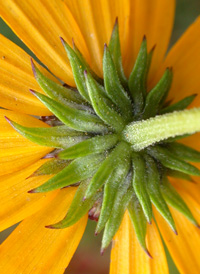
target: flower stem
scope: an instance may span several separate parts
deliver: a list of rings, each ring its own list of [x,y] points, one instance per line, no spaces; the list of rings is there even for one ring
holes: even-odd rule
[[[192,134],[200,131],[200,108],[194,108],[194,109],[179,111],[162,115],[157,116],[149,119],[136,122],[132,122],[132,123],[126,126],[122,133],[123,139],[132,144],[134,150],[139,151],[153,144],[168,138],[186,134]]]

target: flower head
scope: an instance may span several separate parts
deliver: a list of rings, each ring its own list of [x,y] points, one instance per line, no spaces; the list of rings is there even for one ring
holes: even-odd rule
[[[3,190],[2,203],[5,204],[1,214],[6,216],[2,222],[2,229],[25,219],[2,245],[3,272],[13,271],[18,267],[22,273],[34,270],[62,273],[69,262],[79,242],[85,228],[87,217],[97,220],[96,234],[104,229],[102,240],[102,254],[114,237],[111,255],[111,264],[110,273],[148,273],[152,268],[152,273],[168,273],[167,266],[159,230],[180,271],[184,273],[192,268],[185,263],[182,249],[190,260],[195,260],[196,264],[192,266],[195,273],[200,269],[196,254],[187,250],[188,240],[196,247],[200,241],[199,234],[198,198],[199,186],[193,176],[200,176],[199,168],[188,162],[200,162],[200,154],[197,150],[199,142],[191,143],[200,129],[198,124],[200,113],[199,108],[185,109],[189,106],[198,106],[197,94],[200,83],[190,67],[197,69],[199,64],[196,50],[198,43],[195,33],[199,28],[199,19],[194,24],[164,58],[171,32],[174,8],[174,1],[163,1],[151,6],[148,1],[122,1],[81,1],[39,1],[35,4],[29,1],[8,1],[1,6],[1,14],[36,55],[48,68],[50,72],[29,59],[26,54],[5,38],[1,36],[2,52],[2,86],[7,90],[7,94],[2,93],[2,124],[7,128],[2,133],[3,151],[2,156],[7,157],[2,174]],[[6,256],[11,244],[13,249],[18,254],[7,260]],[[193,41],[194,49],[186,55],[185,48]],[[36,257],[36,261],[32,262],[32,257]],[[185,237],[190,232],[191,238]],[[24,256],[24,249],[29,251]],[[31,116],[38,115],[40,119]],[[36,12],[39,8],[41,15]]]

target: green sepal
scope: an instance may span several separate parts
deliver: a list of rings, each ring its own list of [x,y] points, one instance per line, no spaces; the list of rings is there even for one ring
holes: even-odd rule
[[[31,91],[47,108],[53,112],[55,116],[65,124],[71,128],[80,131],[92,132],[97,133],[107,132],[108,130],[107,128],[99,118],[95,115],[94,115],[82,110],[78,110],[68,106],[55,101],[48,97],[40,93]]]
[[[112,102],[110,100],[110,104],[108,104],[108,99],[105,94],[103,94],[102,90],[97,83],[88,72],[85,71],[86,84],[91,101],[93,107],[96,113],[105,123],[109,125],[117,131],[121,131],[125,126],[125,122],[123,118],[120,114],[116,112],[112,106]]]
[[[162,195],[160,187],[160,176],[156,165],[154,161],[150,156],[146,155],[145,158],[145,159],[147,163],[147,175],[148,187],[147,187],[150,198],[152,202],[156,208],[160,213],[172,229],[177,234],[174,221],[170,211]]]
[[[182,172],[175,170],[170,169],[166,169],[166,174],[167,176],[181,179],[192,182],[194,182],[194,181],[191,176]]]
[[[81,103],[85,102],[84,100],[78,92],[72,91],[74,90],[61,86],[63,85],[58,84],[44,75],[35,65],[33,61],[31,59],[32,68],[35,78],[38,83],[44,92],[50,97],[55,100],[59,102],[64,102],[65,100],[70,101],[76,102],[77,103]]]
[[[147,225],[146,218],[144,214],[143,210],[139,201],[134,192],[132,195],[132,198],[128,206],[128,210],[131,221],[133,225],[136,236],[142,248],[148,253],[145,240],[146,234]]]
[[[75,45],[73,38],[72,40],[73,48],[74,52],[79,59],[80,61],[83,65],[87,71],[89,71],[92,76],[99,84],[103,85],[103,79],[100,78],[90,67],[86,61],[82,54],[76,46],[76,43]]]
[[[86,101],[90,102],[90,97],[89,97],[85,82],[84,74],[84,70],[86,70],[87,69],[85,65],[79,58],[77,54],[68,44],[62,37],[61,40],[61,41],[67,53],[69,59],[73,74],[76,85],[77,88],[79,92]]]
[[[61,159],[72,159],[85,156],[90,154],[94,154],[103,152],[111,148],[116,144],[118,140],[118,136],[115,134],[109,134],[111,135],[98,136],[91,138],[80,143],[70,147],[64,150],[58,154],[58,157]]]
[[[200,171],[194,166],[180,159],[172,153],[167,149],[163,147],[159,146],[148,147],[147,150],[148,154],[155,158],[157,160],[159,160],[162,164],[164,166],[168,168],[183,172],[184,173],[191,175],[198,176],[200,176]]]
[[[105,226],[105,229],[103,233],[101,248],[101,253],[108,247],[114,236],[118,230],[122,221],[125,211],[126,210],[131,198],[133,194],[133,189],[129,189],[123,196],[121,195],[117,195],[119,196],[115,199],[115,203],[112,209],[112,212],[110,217],[108,221]]]
[[[126,155],[129,155],[130,151],[130,147],[125,142],[121,142],[116,146],[103,162],[95,174],[91,181],[85,194],[85,199],[87,199],[95,194],[97,190],[101,188],[106,181],[110,179],[109,178],[116,167],[116,164],[114,163],[118,163],[118,157],[121,157],[121,155],[124,155],[124,161],[127,161],[128,159]]]
[[[172,75],[173,77],[172,70],[169,68],[167,68],[164,74],[160,80],[154,88],[148,93],[146,98],[144,110],[142,116],[143,119],[147,119],[148,118],[156,115],[159,109],[160,105],[160,103],[163,97],[166,97],[166,93],[167,95],[171,86],[172,80]]]
[[[118,18],[116,18],[116,21],[114,26],[109,44],[109,49],[118,74],[120,81],[124,88],[128,89],[128,81],[124,73],[122,62],[121,51],[119,35],[119,29]]]
[[[151,223],[152,215],[152,207],[149,195],[148,194],[147,188],[146,173],[146,169],[145,162],[142,156],[141,156],[137,153],[132,152],[132,156],[133,172],[134,170],[133,177],[133,188],[138,199],[141,205],[146,218],[149,223]]]
[[[77,190],[72,202],[66,215],[64,218],[64,219],[57,223],[46,227],[51,228],[53,228],[62,229],[70,226],[76,223],[77,222],[88,212],[95,202],[96,201],[98,200],[102,193],[99,192],[97,193],[89,199],[83,201],[85,191],[87,188],[90,181],[90,179],[89,179],[81,182]]]
[[[103,154],[94,154],[96,155],[91,155],[76,159],[73,161],[65,168],[60,172],[46,182],[40,186],[30,191],[31,193],[46,192],[50,191],[71,185],[78,182],[86,179],[90,177],[94,174],[105,157]]]
[[[116,160],[115,167],[114,171],[112,173],[109,177],[109,179],[105,182],[103,199],[102,206],[99,218],[96,229],[96,233],[99,233],[104,227],[110,216],[114,206],[116,203],[116,196],[119,196],[118,192],[121,192],[120,185],[123,184],[128,172],[130,168],[130,152],[129,155],[129,160],[126,152],[125,154],[120,154]],[[124,162],[124,158],[126,159]]]
[[[129,89],[133,99],[134,103],[134,111],[136,115],[142,111],[143,109],[144,104],[144,100],[146,93],[146,75],[148,67],[148,61],[147,44],[146,37],[144,37],[136,60],[132,71],[129,78],[128,83]]]
[[[160,111],[160,115],[161,114],[169,113],[175,111],[179,111],[183,110],[189,106],[193,101],[196,97],[197,95],[196,94],[188,96],[174,104],[168,106],[164,108]]]
[[[131,121],[130,120],[133,114],[132,111],[132,103],[126,92],[122,86],[119,80],[115,66],[108,48],[106,44],[104,47],[103,66],[104,84],[106,92],[108,96],[112,101],[113,103],[117,105],[120,111],[127,121]]]
[[[183,144],[174,142],[174,143],[169,144],[168,143],[167,148],[178,157],[183,160],[187,161],[196,162],[200,162],[200,152]]]
[[[67,126],[61,126],[45,128],[41,127],[42,128],[32,128],[23,126],[13,121],[10,121],[7,117],[7,119],[14,128],[17,131],[26,138],[33,142],[43,146],[58,148],[65,148],[71,146],[87,139],[88,137],[82,132],[75,131],[66,127]]]
[[[166,177],[164,177],[161,184],[161,191],[163,196],[167,203],[178,211],[180,212],[187,218],[195,225],[198,226],[198,224],[188,207],[172,185],[171,184]]]
[[[53,159],[45,163],[36,170],[31,176],[31,177],[35,176],[48,175],[52,175],[56,174],[62,170],[71,163],[70,162],[70,161],[63,160],[57,159]]]

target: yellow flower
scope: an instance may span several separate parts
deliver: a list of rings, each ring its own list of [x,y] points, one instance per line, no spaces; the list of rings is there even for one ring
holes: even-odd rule
[[[39,0],[7,0],[0,3],[0,14],[13,30],[57,78],[53,76],[45,69],[40,67],[43,73],[56,82],[58,78],[68,85],[75,86],[72,71],[64,48],[60,42],[59,37],[63,37],[70,45],[72,38],[93,70],[102,78],[102,68],[103,48],[104,44],[109,42],[115,20],[118,16],[123,65],[126,76],[130,74],[138,53],[143,36],[147,35],[148,51],[156,45],[149,74],[148,85],[149,90],[158,82],[166,67],[173,67],[174,76],[168,99],[176,102],[191,94],[199,93],[200,83],[199,71],[200,67],[200,56],[199,52],[200,42],[200,18],[195,22],[165,56],[167,50],[173,24],[175,4],[173,0],[109,0],[53,0],[49,1]],[[22,125],[32,127],[48,127],[48,125],[32,116],[48,116],[52,114],[42,103],[28,91],[32,89],[44,93],[36,81],[31,68],[30,57],[21,49],[4,37],[0,35],[0,100],[0,124],[2,129],[0,133],[0,174],[1,188],[0,211],[0,228],[3,230],[21,221],[19,225],[0,247],[0,273],[63,273],[75,251],[84,231],[87,220],[87,215],[70,228],[58,230],[48,229],[44,226],[60,221],[65,215],[77,189],[72,187],[45,193],[27,194],[28,191],[41,185],[49,179],[52,175],[30,177],[30,175],[49,159],[41,159],[52,150],[52,148],[39,146],[26,139],[15,131],[5,120],[4,115]],[[148,257],[138,242],[128,214],[125,213],[122,223],[114,239],[111,253],[110,274],[149,273],[168,273],[167,263],[160,235],[159,230],[175,262],[181,273],[199,273],[200,269],[199,253],[200,245],[200,230],[188,221],[181,213],[170,207],[178,233],[177,237],[155,209],[154,213],[158,226],[154,222],[148,226],[146,240],[148,249],[153,259]],[[180,179],[170,179],[171,183],[187,204],[197,221],[200,222],[199,209],[200,183],[192,184]],[[200,145],[197,133],[183,141],[198,150]],[[197,97],[191,106],[199,106],[199,97]]]

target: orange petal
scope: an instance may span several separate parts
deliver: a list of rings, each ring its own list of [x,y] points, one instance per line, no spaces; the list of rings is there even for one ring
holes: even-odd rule
[[[137,55],[144,35],[146,35],[147,39],[148,49],[149,51],[155,44],[156,46],[155,51],[153,56],[151,68],[149,78],[150,76],[150,80],[154,74],[157,70],[162,61],[167,50],[170,38],[173,25],[174,18],[175,2],[174,0],[161,0],[163,1],[155,0],[135,0],[131,2],[130,23],[130,31],[129,36],[127,57],[125,63],[126,69],[129,74],[131,71]]]
[[[188,29],[178,41],[172,48],[168,54],[164,63],[160,69],[160,72],[156,79],[158,80],[161,74],[167,66],[172,66],[173,68],[174,76],[172,85],[169,96],[169,99],[173,99],[175,101],[181,100],[185,97],[195,93],[199,94],[200,79],[199,75],[200,67],[200,56],[199,52],[200,44],[200,16]],[[200,100],[199,95],[194,101],[194,103],[190,106],[199,106]]]
[[[0,188],[1,197],[0,200],[0,229],[1,231],[7,228],[29,216],[39,210],[48,203],[54,198],[57,191],[45,194],[39,193],[35,195],[26,193],[30,190],[42,184],[52,176],[42,176],[25,179],[29,176],[38,168],[48,160],[41,160],[27,167],[22,170],[8,175],[0,176],[1,185]]]
[[[85,228],[87,219],[87,216],[83,217],[78,223],[68,228],[57,230],[45,228],[45,225],[57,222],[63,218],[71,202],[76,190],[75,188],[68,188],[60,191],[54,200],[47,207],[28,218],[22,222],[0,247],[1,258],[0,259],[0,272],[3,273],[56,273],[56,274],[63,273],[75,251],[79,243]]]
[[[0,175],[11,173],[21,169],[35,162],[44,156],[52,150],[52,148],[44,147],[40,146],[29,141],[14,130],[10,124],[5,120],[4,116],[8,116],[10,119],[15,121],[25,126],[40,127],[42,126],[47,127],[47,125],[35,118],[23,114],[19,114],[14,112],[1,109],[0,112],[0,128],[1,126],[0,135]]]
[[[69,0],[65,0],[66,5],[68,6],[74,17],[81,29],[84,36],[90,52],[92,61],[90,64],[95,70],[98,74],[102,75],[102,60],[104,44],[109,42],[114,24],[117,16],[119,20],[119,25],[121,38],[122,48],[124,55],[126,52],[127,40],[129,32],[128,33],[129,25],[128,27],[130,12],[130,0],[117,0],[119,1],[111,0],[110,1],[104,0],[97,0],[99,1],[87,0],[82,1],[76,0],[71,1]]]
[[[199,253],[200,255],[200,233],[199,229],[192,224],[182,214],[170,207],[170,210],[174,218],[178,233],[176,236],[174,233],[166,223],[161,216],[157,211],[154,212],[159,228],[165,242],[174,261],[176,265],[181,273],[188,273],[199,274],[200,266]],[[198,211],[200,208],[198,206]]]
[[[147,246],[153,259],[149,258],[140,245],[136,237],[132,224],[130,220],[127,211],[120,227],[118,231],[113,240],[113,245],[111,253],[111,257],[110,274],[151,274],[161,273],[163,274],[168,273],[168,268],[164,249],[160,238],[159,233],[154,222],[150,225],[148,225],[147,234]]]
[[[33,1],[29,0],[10,0],[1,2],[0,13],[2,17],[9,25],[13,30],[46,66],[56,75],[61,79],[70,85],[74,85],[73,78],[65,50],[60,41],[59,37],[61,36],[67,41],[71,43],[72,37],[76,40],[77,46],[87,53],[87,49],[82,35],[73,17],[67,8],[61,0],[55,0],[47,1],[37,0]]]
[[[0,98],[1,96],[0,106],[6,108],[18,111],[19,112],[31,114],[36,115],[50,115],[51,113],[37,98],[30,93],[29,89],[37,90],[43,93],[36,81],[33,75],[32,68],[31,70],[30,56],[17,46],[5,37],[0,34],[0,72],[1,76],[0,81]],[[47,75],[49,75],[46,70],[43,69]]]

